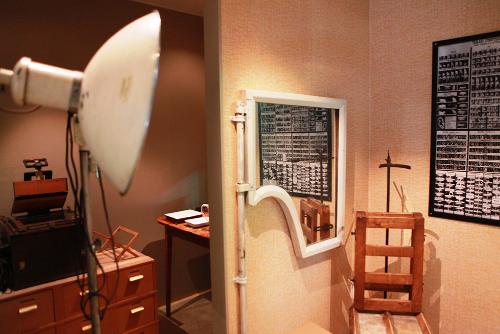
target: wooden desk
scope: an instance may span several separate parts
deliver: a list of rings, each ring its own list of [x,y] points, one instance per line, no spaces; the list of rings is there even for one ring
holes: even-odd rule
[[[165,289],[166,315],[168,318],[171,314],[171,299],[172,267],[172,237],[174,236],[199,245],[206,248],[209,248],[210,235],[209,226],[198,228],[192,228],[183,223],[179,223],[177,224],[169,220],[164,216],[157,217],[157,223],[163,225],[165,229],[166,255],[166,263],[165,267],[166,273],[166,285]]]

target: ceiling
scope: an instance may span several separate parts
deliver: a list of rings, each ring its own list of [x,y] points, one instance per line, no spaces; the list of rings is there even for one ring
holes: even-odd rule
[[[152,5],[173,10],[194,15],[199,16],[203,16],[203,12],[205,0],[133,0],[133,1]]]

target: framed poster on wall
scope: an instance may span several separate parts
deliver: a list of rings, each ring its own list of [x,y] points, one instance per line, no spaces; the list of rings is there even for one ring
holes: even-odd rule
[[[433,48],[431,158],[429,216],[439,217],[500,226],[500,31],[483,34],[434,42]]]

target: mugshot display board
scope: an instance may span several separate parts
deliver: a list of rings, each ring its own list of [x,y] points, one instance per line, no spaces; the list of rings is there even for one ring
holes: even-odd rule
[[[291,196],[310,197],[330,201],[332,197],[332,160],[334,156],[332,152],[332,109],[326,108],[259,102],[257,106],[258,112],[260,155],[260,185],[277,185],[287,191]]]
[[[488,224],[499,225],[500,219],[500,32],[484,34],[436,42],[433,43],[433,70],[431,159],[429,212],[430,216]]]

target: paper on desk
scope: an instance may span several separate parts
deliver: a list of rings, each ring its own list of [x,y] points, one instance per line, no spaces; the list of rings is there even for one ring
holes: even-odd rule
[[[188,219],[185,221],[187,225],[191,226],[192,227],[200,227],[207,226],[209,223],[209,217],[200,217],[198,218]]]
[[[170,219],[177,220],[183,220],[191,218],[199,217],[203,214],[201,212],[193,210],[183,210],[181,211],[180,211],[169,213],[164,214],[164,216]]]

